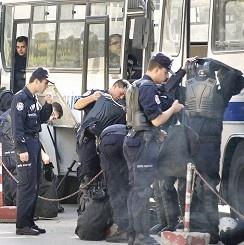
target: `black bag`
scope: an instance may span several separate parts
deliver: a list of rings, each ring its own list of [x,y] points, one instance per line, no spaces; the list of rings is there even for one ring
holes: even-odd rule
[[[49,201],[38,198],[35,211],[35,216],[39,217],[48,218],[52,218],[57,217],[58,213],[58,202]],[[56,185],[55,184],[54,180],[51,182],[46,180],[44,176],[42,174],[40,180],[39,195],[46,198],[55,199],[57,199],[58,198]]]
[[[75,234],[82,240],[86,240],[97,241],[102,240],[106,237],[106,232],[112,224],[112,211],[110,205],[108,196],[101,198],[92,198],[86,190],[82,195],[80,201],[80,214],[77,221],[77,226],[75,230]]]
[[[190,163],[195,163],[194,158],[198,150],[199,146],[199,137],[197,133],[192,129],[182,124],[170,126],[168,130],[168,134],[161,147],[159,155],[158,167],[159,169],[159,176],[169,176],[182,177],[186,177],[186,169],[187,163],[192,162]]]

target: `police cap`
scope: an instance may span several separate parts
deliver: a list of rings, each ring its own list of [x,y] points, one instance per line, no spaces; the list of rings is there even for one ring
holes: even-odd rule
[[[54,83],[50,81],[50,74],[48,70],[49,69],[47,69],[43,67],[41,67],[37,68],[32,74],[32,77],[36,79],[40,80],[40,81],[45,79],[52,84],[54,84]]]
[[[168,73],[169,71],[172,75],[173,74],[175,73],[171,70],[172,62],[174,60],[172,60],[167,56],[160,52],[156,53],[158,54],[153,55],[151,59],[156,61],[159,64],[168,70]]]

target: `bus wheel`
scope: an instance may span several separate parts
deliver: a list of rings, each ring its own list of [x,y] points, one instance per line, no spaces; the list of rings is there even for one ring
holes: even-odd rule
[[[229,176],[228,187],[228,199],[230,204],[242,214],[244,214],[244,142],[240,142],[237,146],[234,153],[231,163]],[[233,217],[237,217],[239,216],[232,211],[231,212]]]

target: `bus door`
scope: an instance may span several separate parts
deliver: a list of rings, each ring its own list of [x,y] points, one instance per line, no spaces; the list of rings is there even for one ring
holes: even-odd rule
[[[187,55],[187,37],[186,33],[187,9],[187,1],[181,0],[166,0],[161,2],[161,11],[160,9],[161,20],[159,26],[160,34],[158,47],[159,51],[160,51],[171,56],[174,60],[172,70],[176,71],[183,65],[183,61]]]
[[[127,77],[127,79],[131,82],[140,78],[144,72],[147,67],[148,61],[150,59],[154,46],[154,39],[153,16],[154,6],[151,1],[147,1],[144,3],[132,1],[128,4],[128,9],[126,17],[126,25],[124,45],[124,64],[123,77]]]
[[[83,58],[83,66],[82,89],[82,93],[88,90],[95,88],[101,89],[108,88],[109,84],[108,77],[109,77],[108,70],[108,60],[109,50],[108,46],[109,32],[109,20],[108,16],[104,16],[100,17],[86,17],[85,24],[84,35]]]
[[[28,47],[28,40],[29,24],[30,23],[25,20],[18,20],[13,22],[12,46],[12,63],[11,61],[12,67],[11,72],[10,87],[13,91],[15,93],[19,91],[19,90],[23,88],[26,82],[26,66]],[[18,42],[18,47],[20,43],[21,43],[21,47],[23,43],[22,40],[25,40],[26,45],[26,52],[22,51],[17,52],[16,45],[17,45],[16,40],[17,38],[21,38],[19,39],[21,42]]]

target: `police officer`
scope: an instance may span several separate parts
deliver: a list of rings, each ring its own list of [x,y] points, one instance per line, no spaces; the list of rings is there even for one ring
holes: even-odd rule
[[[130,232],[128,244],[140,245],[151,244],[155,244],[156,241],[149,236],[148,216],[149,214],[149,199],[151,195],[151,190],[150,186],[153,182],[155,178],[155,169],[157,166],[157,157],[159,153],[159,147],[163,139],[164,135],[161,134],[159,127],[163,124],[175,113],[179,112],[184,107],[177,100],[173,102],[172,106],[167,110],[162,113],[157,85],[168,79],[168,72],[170,71],[171,61],[168,57],[161,53],[158,53],[150,59],[146,74],[139,80],[135,82],[139,89],[138,101],[134,101],[133,104],[127,104],[127,115],[137,115],[137,119],[131,122],[132,127],[125,139],[124,144],[124,152],[129,171],[129,179],[131,187],[128,198],[129,226],[129,230]],[[137,108],[139,103],[139,111],[132,112],[133,108]]]
[[[128,222],[128,217],[127,200],[129,188],[128,174],[128,170],[125,158],[123,152],[123,142],[125,137],[127,133],[126,125],[120,124],[116,124],[105,128],[101,134],[100,139],[99,149],[100,153],[100,163],[105,177],[109,198],[113,213],[113,219],[114,223],[118,226],[116,232],[110,236],[109,235],[106,239],[107,242],[128,242],[127,234]]]
[[[185,123],[195,130],[198,134],[200,143],[196,158],[196,166],[198,170],[208,183],[215,189],[218,184],[220,179],[219,174],[220,148],[221,142],[221,137],[223,126],[223,117],[225,109],[232,96],[238,94],[244,86],[244,79],[241,72],[218,61],[206,58],[204,59],[198,59],[195,65],[189,71],[189,80],[186,81],[186,112]],[[197,176],[195,186],[195,191],[192,198],[190,229],[193,231],[205,232],[210,233],[210,244],[217,244],[219,240],[219,228],[218,199],[216,195],[205,185],[201,179]]]
[[[156,201],[156,205],[157,215],[161,225],[157,225],[149,231],[154,234],[157,233],[161,236],[161,231],[174,231],[176,226],[179,221],[180,215],[182,215],[184,206],[185,190],[185,179],[169,176],[163,178],[163,180],[155,181],[154,186],[154,196]],[[186,73],[186,70],[190,63],[195,62],[197,57],[190,57],[192,58],[187,58],[184,67],[181,68],[164,83],[159,86],[160,99],[161,103],[161,107],[162,111],[169,109],[175,99],[183,100],[184,95],[184,91],[182,86],[180,86],[182,79]],[[161,128],[167,132],[169,126],[177,122],[177,118],[174,116],[164,124]],[[178,190],[177,192],[174,185],[178,179]]]
[[[79,162],[82,164],[77,169],[79,181],[83,179],[89,179],[97,174],[100,170],[100,163],[96,147],[96,136],[90,131],[86,128],[83,128],[81,124],[80,134],[78,137],[77,150],[79,158]],[[107,94],[111,96],[113,100],[118,101],[122,103],[125,95],[128,84],[128,82],[124,80],[118,80],[107,90],[92,90],[88,91],[82,95],[82,97],[75,102],[74,108],[78,110],[84,110],[84,120],[95,104],[95,103],[103,94]],[[123,120],[125,124],[125,116]]]
[[[46,122],[49,118],[52,112],[52,100],[51,96],[46,96],[46,102],[42,108],[37,99],[36,93],[43,93],[46,88],[47,88],[49,80],[49,72],[44,68],[40,67],[33,72],[27,85],[18,93],[14,97],[11,106],[11,116],[13,135],[15,146],[15,150],[18,159],[17,168],[17,175],[19,182],[17,186],[17,202],[16,234],[21,235],[38,235],[47,231],[38,227],[34,222],[34,215],[36,203],[38,195],[40,171],[41,171],[41,145],[38,136],[41,129],[41,123]]]

